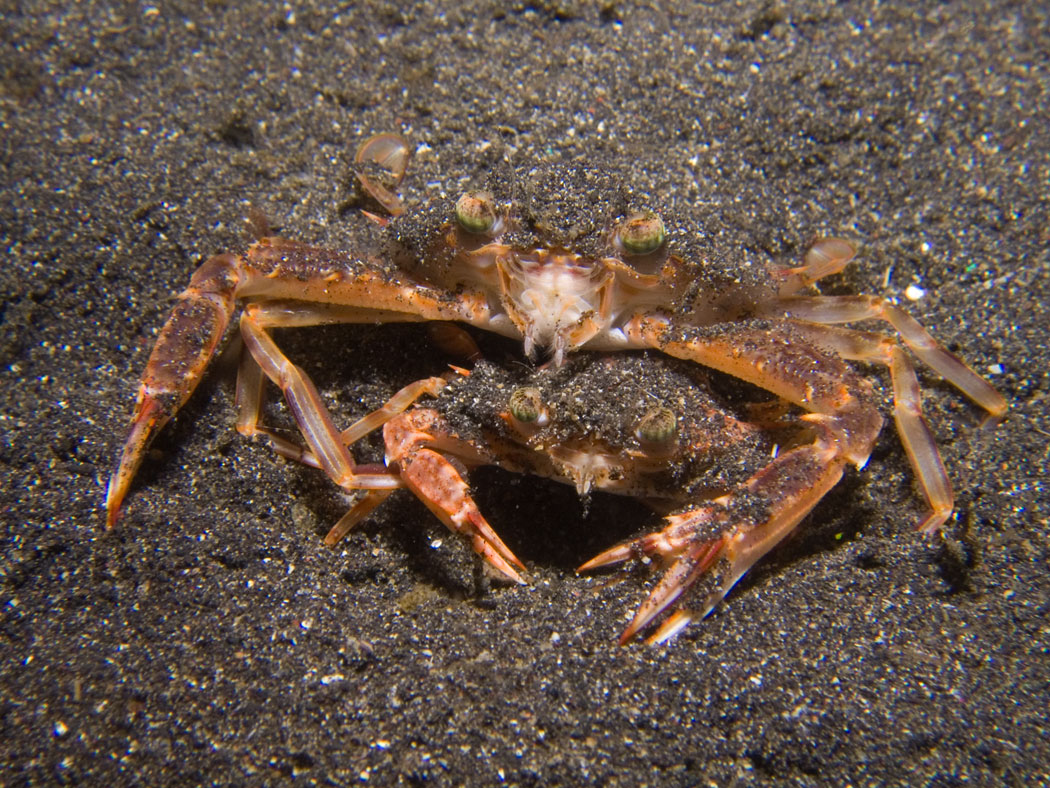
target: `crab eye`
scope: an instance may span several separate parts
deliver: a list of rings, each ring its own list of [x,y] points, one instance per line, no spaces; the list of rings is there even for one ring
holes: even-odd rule
[[[635,431],[636,437],[644,443],[655,444],[665,444],[670,442],[677,433],[677,421],[674,412],[666,407],[658,406],[648,410],[641,419]]]
[[[542,400],[541,392],[533,387],[523,387],[517,389],[511,394],[509,402],[509,410],[514,419],[525,424],[534,424],[542,427],[548,422],[547,412]]]
[[[473,234],[481,234],[488,233],[496,223],[496,211],[492,196],[485,192],[466,192],[457,200],[454,211],[456,220],[462,229]]]
[[[654,252],[662,246],[666,238],[666,229],[659,215],[650,210],[632,214],[618,230],[618,239],[625,252],[632,255],[645,255]]]

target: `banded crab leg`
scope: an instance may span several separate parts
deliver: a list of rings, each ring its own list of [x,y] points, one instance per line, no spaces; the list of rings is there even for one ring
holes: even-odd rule
[[[287,307],[282,325],[307,325],[328,322],[406,322],[426,320],[453,320],[491,326],[487,303],[480,294],[464,293],[452,298],[446,292],[423,286],[343,253],[276,238],[264,238],[251,245],[243,255],[223,254],[211,257],[195,271],[187,288],[181,293],[155,343],[142,378],[128,436],[106,492],[107,528],[115,524],[122,502],[152,440],[195,390],[214,354],[230,320],[238,298],[253,297],[262,301],[284,300],[285,306],[311,304],[317,307],[295,314]],[[517,331],[510,325],[504,330],[513,335]],[[249,380],[245,387],[258,386]]]
[[[782,279],[780,299],[775,302],[775,317],[786,313],[795,319],[795,329],[814,343],[832,350],[844,359],[883,364],[889,368],[894,392],[894,419],[903,444],[931,510],[918,529],[927,534],[935,533],[950,516],[954,506],[952,489],[932,433],[922,414],[920,389],[913,364],[901,346],[901,342],[919,358],[988,412],[990,420],[1000,420],[1009,407],[1007,401],[994,387],[961,360],[942,347],[920,323],[903,310],[877,296],[796,296],[797,292],[817,280],[841,270],[857,254],[853,245],[841,239],[825,238],[808,250],[803,266],[777,272]],[[878,319],[892,326],[901,340],[879,334],[839,327],[835,324]]]
[[[786,537],[840,479],[846,464],[864,467],[883,424],[870,383],[854,373],[842,359],[804,342],[789,326],[773,328],[760,322],[743,323],[713,331],[691,327],[671,330],[664,320],[643,317],[627,326],[632,341],[645,341],[673,356],[692,360],[750,382],[810,411],[800,419],[814,432],[813,441],[785,451],[733,492],[669,518],[669,525],[661,532],[616,546],[581,566],[579,572],[623,561],[638,555],[656,553],[674,561],[621,637],[622,644],[630,640],[711,571],[716,586],[704,602],[701,615],[706,615],[759,559]],[[683,609],[671,617],[652,639],[661,642],[673,636],[695,616]]]
[[[992,420],[1000,420],[1008,409],[1008,402],[994,387],[957,357],[942,347],[919,322],[899,308],[878,297],[871,296],[785,297],[780,303],[796,321],[796,330],[818,344],[832,349],[843,358],[882,364],[889,368],[894,392],[894,419],[908,458],[931,509],[930,513],[919,525],[919,531],[934,534],[950,516],[954,507],[952,488],[931,430],[922,413],[920,388],[913,365],[898,340],[875,333],[843,328],[834,324],[876,319],[884,321],[894,328],[908,349],[986,411]]]
[[[349,447],[411,406],[422,395],[437,396],[448,383],[444,378],[432,377],[409,384],[399,391],[381,407],[365,416],[340,433],[340,441],[344,446]],[[316,455],[309,449],[287,439],[268,428],[257,425],[259,406],[258,398],[244,401],[238,396],[241,414],[238,420],[238,430],[247,436],[262,435],[268,439],[274,451],[285,458],[316,468],[324,470]],[[397,475],[383,469],[393,483],[390,489],[368,489],[351,508],[330,530],[323,541],[331,548],[347,535],[352,528],[365,519],[398,488],[404,486]],[[244,354],[250,374],[258,375],[261,388],[261,368],[255,363],[250,354]],[[358,472],[373,470],[370,466],[357,465]]]
[[[771,307],[767,314],[781,316],[785,310],[792,318],[791,331],[802,339],[833,351],[841,358],[884,364],[890,369],[894,392],[894,420],[911,465],[931,511],[917,526],[923,533],[934,534],[952,514],[954,503],[951,486],[931,430],[922,413],[921,392],[913,365],[901,346],[901,342],[919,358],[988,412],[992,420],[1001,419],[1008,409],[1008,402],[995,388],[958,358],[945,349],[910,315],[880,298],[868,296],[816,297],[792,297],[779,299],[775,310]],[[880,318],[897,330],[901,340],[879,334],[838,327],[831,324],[860,321]],[[659,343],[664,332],[658,319],[634,320],[633,325],[649,327],[632,330],[646,341]],[[714,359],[683,355],[718,369],[725,369]],[[813,264],[824,276],[829,272]],[[786,396],[797,404],[805,404]]]
[[[786,313],[797,320],[824,325],[880,320],[891,326],[903,342],[915,355],[988,412],[993,419],[1001,418],[1008,409],[1008,402],[994,387],[957,357],[942,347],[919,322],[902,309],[877,296],[798,296],[799,291],[825,277],[840,271],[856,256],[856,249],[850,242],[837,238],[823,238],[807,251],[803,266],[773,272],[781,280],[780,295],[762,314],[772,318],[780,318]],[[878,342],[873,338],[880,335],[863,334],[852,340],[829,331],[822,334],[810,334],[826,345],[830,343],[846,358],[887,364],[892,369],[903,362],[892,360],[893,351],[886,343],[899,344],[886,337],[881,337],[884,342]]]
[[[122,502],[153,438],[185,402],[196,387],[216,350],[234,309],[241,258],[230,254],[212,256],[195,271],[187,288],[180,295],[157,339],[141,381],[129,433],[116,469],[110,479],[106,496],[107,528],[114,526]]]
[[[874,319],[884,321],[894,328],[906,346],[922,361],[937,372],[995,418],[1003,416],[1009,407],[1006,399],[988,382],[957,357],[942,347],[920,323],[903,310],[876,296],[799,296],[779,299],[777,306],[796,319],[821,324],[840,324]],[[880,360],[888,355],[882,350],[870,360]]]
[[[883,422],[877,407],[872,386],[837,356],[812,345],[790,324],[771,324],[760,319],[712,327],[672,326],[666,318],[646,316],[633,319],[624,328],[632,345],[653,347],[671,356],[698,363],[753,384],[805,409],[813,419],[820,415],[833,431],[838,452],[858,468],[866,463]]]
[[[921,391],[913,364],[897,341],[884,335],[833,326],[796,322],[795,329],[820,346],[832,349],[842,358],[885,365],[889,369],[893,391],[893,415],[897,431],[931,512],[917,526],[921,532],[932,536],[947,520],[954,509],[954,497],[950,480],[944,466],[933,434],[922,413]],[[996,397],[986,397],[984,402],[993,407],[996,415],[1003,412],[996,407],[999,392],[991,391]],[[981,384],[987,386],[986,382],[978,378]]]
[[[236,401],[238,410],[237,429],[244,436],[264,435],[276,452],[283,456],[326,471],[338,483],[347,469],[347,461],[341,448],[349,447],[411,406],[422,395],[437,396],[448,383],[444,378],[433,377],[413,382],[399,391],[382,406],[359,420],[335,437],[335,429],[319,396],[305,373],[289,361],[272,340],[267,329],[286,325],[286,315],[293,314],[297,320],[305,316],[327,323],[335,311],[344,314],[349,310],[321,305],[297,305],[291,314],[279,303],[249,305],[242,316],[242,332],[249,352],[242,355],[237,384]],[[262,387],[267,375],[283,390],[311,450],[307,450],[258,423],[262,406]]]

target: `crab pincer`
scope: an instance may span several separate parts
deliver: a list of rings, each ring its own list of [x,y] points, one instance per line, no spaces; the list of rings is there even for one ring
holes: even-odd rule
[[[709,590],[696,615],[684,606],[675,610],[647,641],[661,644],[674,636],[694,618],[707,616],[741,578],[761,558],[785,538],[839,480],[847,460],[836,447],[833,431],[823,423],[816,441],[782,453],[731,493],[695,505],[667,518],[666,528],[608,549],[579,567],[577,571],[583,572],[646,555],[656,555],[669,562],[669,566],[620,638],[621,645],[630,641],[683,596],[706,576]]]
[[[520,584],[525,582],[512,565],[524,569],[524,565],[503,542],[482,515],[470,494],[469,487],[452,463],[428,445],[440,442],[443,426],[437,413],[427,408],[417,408],[390,421],[384,427],[387,466],[393,468],[407,487],[453,532],[469,538],[475,551],[488,563],[509,579]]]
[[[234,255],[225,254],[212,257],[196,270],[188,286],[180,295],[154,346],[140,385],[130,429],[120,459],[107,487],[106,506],[106,525],[111,528],[115,523],[123,500],[153,438],[189,398],[216,350],[234,310],[236,289],[239,281],[239,259]]]

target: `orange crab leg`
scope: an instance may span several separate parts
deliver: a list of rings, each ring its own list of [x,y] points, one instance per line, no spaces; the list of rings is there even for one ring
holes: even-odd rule
[[[394,418],[384,426],[384,436],[388,464],[396,466],[403,482],[452,532],[469,537],[475,551],[491,565],[511,580],[524,584],[523,580],[511,565],[524,568],[523,564],[502,541],[481,514],[470,494],[468,486],[451,462],[428,446],[436,440],[436,434],[446,432],[440,416],[434,410],[418,408]]]
[[[270,301],[257,325],[263,333],[265,326],[313,325],[332,322],[407,322],[425,320],[464,321],[515,334],[513,325],[492,325],[484,297],[469,292],[450,299],[447,293],[402,278],[397,274],[371,265],[350,255],[278,238],[264,238],[251,245],[244,255],[223,254],[211,257],[196,270],[160,332],[144,371],[129,434],[106,492],[107,528],[115,524],[122,502],[151,441],[194,391],[213,357],[233,313],[237,298],[249,296]],[[242,402],[258,402],[258,376],[243,365]]]
[[[790,326],[774,326],[758,321],[721,326],[714,330],[689,326],[672,328],[666,318],[644,317],[631,320],[624,329],[633,344],[655,347],[672,356],[696,362],[754,384],[815,414],[824,414],[836,434],[835,441],[839,454],[859,468],[866,463],[883,422],[876,405],[871,384],[859,376],[840,358],[808,343]]]
[[[283,456],[313,467],[324,469],[313,452],[282,438],[269,429],[258,425],[258,420],[261,410],[261,398],[257,392],[263,381],[262,370],[249,352],[242,359],[241,373],[238,378],[237,403],[240,411],[237,424],[238,431],[249,437],[260,434],[265,435],[273,444],[274,449]],[[379,408],[363,417],[341,432],[338,439],[347,448],[407,409],[424,394],[435,398],[448,384],[444,378],[430,377],[412,383],[401,389]],[[318,401],[315,406],[324,409]]]
[[[320,466],[338,485],[343,486],[353,478],[354,463],[344,445],[338,439],[338,433],[312,382],[305,373],[286,358],[269,335],[253,319],[249,309],[241,317],[241,332],[246,348],[262,370],[282,391],[309,447],[317,458]],[[238,425],[245,429],[248,425]]]
[[[114,525],[123,499],[152,439],[186,401],[200,380],[218,345],[234,309],[240,259],[227,253],[210,258],[194,273],[186,290],[181,293],[154,346],[139,389],[131,428],[116,469],[109,482],[106,500],[107,528]]]
[[[797,330],[817,344],[833,349],[842,358],[882,364],[889,367],[894,394],[893,414],[898,433],[917,478],[920,487],[930,506],[930,514],[919,524],[919,530],[932,535],[950,516],[954,506],[954,498],[950,481],[940,456],[934,436],[922,414],[921,392],[913,365],[899,344],[891,338],[879,334],[832,326],[796,323]]]
[[[912,352],[994,417],[1002,416],[1008,409],[1008,402],[994,387],[957,357],[946,350],[932,337],[920,323],[904,311],[877,296],[819,296],[782,298],[777,303],[777,307],[785,310],[793,317],[821,324],[834,324],[876,319],[884,321],[892,326]]]
[[[781,279],[780,298],[769,304],[764,314],[777,319],[786,312],[792,317],[821,324],[836,324],[875,319],[884,321],[893,327],[907,346],[923,361],[995,417],[1001,417],[1009,407],[1005,398],[965,363],[942,347],[921,324],[905,311],[876,296],[800,296],[794,295],[818,280],[842,270],[857,254],[855,245],[843,239],[831,237],[821,239],[808,250],[802,266],[772,272]],[[866,355],[866,350],[859,355],[843,355],[843,357],[887,363],[888,352],[884,350],[874,355]],[[850,345],[848,341],[842,344],[844,350]]]
[[[857,249],[851,242],[839,238],[829,237],[820,240],[807,250],[802,266],[774,271],[774,275],[783,280],[780,287],[780,296],[791,295],[823,278],[839,272],[857,256]]]
[[[324,540],[325,546],[334,547],[354,527],[365,519],[389,497],[393,490],[368,490],[351,508],[329,531]]]
[[[633,330],[671,355],[693,360],[754,383],[814,413],[823,413],[840,425],[838,443],[841,453],[858,467],[864,466],[882,422],[873,403],[870,385],[845,365],[843,358],[876,361],[889,365],[894,388],[894,418],[908,457],[931,509],[918,526],[927,535],[936,532],[950,516],[954,505],[952,489],[934,438],[922,414],[920,389],[912,366],[898,344],[891,339],[822,326],[793,323],[765,330],[740,324],[711,338],[702,329],[668,330],[665,323],[651,319],[637,322]],[[837,353],[821,352],[820,347],[829,348]]]
[[[715,566],[714,588],[706,597],[698,617],[705,617],[757,561],[783,540],[841,478],[847,458],[838,451],[836,434],[825,415],[813,414],[804,417],[819,432],[815,442],[785,452],[731,493],[667,518],[668,525],[664,530],[611,548],[582,565],[577,571],[585,571],[645,554],[657,554],[673,562],[620,637],[620,644],[627,643],[678,600]],[[665,642],[693,619],[694,614],[681,608],[664,622],[649,642]]]
[[[344,444],[351,445],[370,432],[384,425],[391,419],[406,410],[422,396],[437,397],[449,383],[445,379],[438,377],[431,377],[411,383],[398,391],[381,407],[357,421],[341,433],[341,438]]]
[[[405,413],[406,409],[424,393],[436,396],[447,384],[442,378],[429,378],[410,384],[394,395],[384,406],[360,420],[338,436],[342,452],[346,454],[349,466],[342,471],[348,475],[339,483],[347,489],[367,489],[366,493],[327,534],[325,543],[332,546],[385,501],[394,488],[407,487],[453,532],[470,538],[475,551],[504,576],[520,584],[525,582],[512,566],[525,567],[501,540],[477,508],[466,483],[453,464],[434,448],[439,448],[478,464],[491,461],[471,446],[451,435],[436,411],[421,408]],[[387,463],[392,471],[368,473],[370,466],[354,465],[342,443],[350,443],[383,424]],[[313,447],[303,448],[276,435],[266,428],[255,426],[255,432],[268,436],[272,446],[279,454],[311,466],[329,470]],[[286,399],[293,408],[304,398],[296,389],[303,384],[287,371],[283,374]],[[250,332],[245,338],[249,348],[253,348]],[[264,371],[268,362],[264,356],[262,360]],[[322,407],[319,416],[328,419]]]

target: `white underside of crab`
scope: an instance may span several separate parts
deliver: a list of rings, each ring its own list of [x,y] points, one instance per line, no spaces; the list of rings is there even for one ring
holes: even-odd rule
[[[497,260],[504,285],[505,307],[523,335],[525,353],[533,358],[538,348],[550,348],[556,364],[561,364],[567,351],[595,333],[598,325],[597,316],[608,310],[601,297],[605,290],[601,286],[602,280],[610,278],[608,271],[573,254],[538,251],[511,255]]]
[[[623,465],[618,456],[599,445],[582,447],[560,446],[549,449],[550,455],[565,476],[571,480],[580,496],[586,496],[594,489],[614,490],[616,486],[612,481],[623,474]]]

